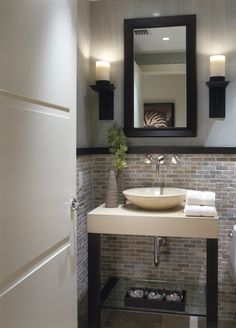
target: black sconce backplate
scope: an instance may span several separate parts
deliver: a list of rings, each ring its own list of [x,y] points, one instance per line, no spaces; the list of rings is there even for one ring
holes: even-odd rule
[[[211,77],[210,80],[205,84],[208,86],[209,90],[209,117],[212,118],[225,118],[225,90],[227,86],[229,83],[229,81],[225,81],[225,77],[224,77],[218,76],[220,77]]]
[[[99,120],[113,120],[114,118],[114,90],[115,88],[113,84],[109,81],[96,81],[96,85],[90,85],[91,88],[99,94]]]

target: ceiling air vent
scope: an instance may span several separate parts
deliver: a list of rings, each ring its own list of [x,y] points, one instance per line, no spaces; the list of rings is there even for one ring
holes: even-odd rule
[[[134,31],[135,35],[142,35],[140,36],[146,35],[150,35],[151,34],[149,29],[135,29]]]

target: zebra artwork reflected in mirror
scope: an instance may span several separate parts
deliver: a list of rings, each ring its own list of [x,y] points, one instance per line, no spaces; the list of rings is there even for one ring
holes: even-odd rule
[[[145,103],[144,106],[144,127],[147,128],[163,128],[174,127],[174,103]]]

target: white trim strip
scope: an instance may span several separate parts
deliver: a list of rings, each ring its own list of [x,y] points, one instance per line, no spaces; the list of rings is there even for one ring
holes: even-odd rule
[[[68,240],[67,242],[60,246],[45,257],[40,261],[33,265],[14,279],[6,284],[3,288],[0,289],[0,298],[2,297],[29,277],[37,271],[44,266],[54,258],[63,252],[70,247],[70,244]]]
[[[33,104],[39,105],[45,107],[51,108],[65,112],[70,112],[70,109],[66,107],[54,104],[36,99],[31,98],[18,94],[16,94],[6,90],[0,89],[0,94],[4,96],[6,96],[10,98],[26,102]]]
[[[190,316],[189,319],[189,328],[198,328],[198,317],[194,316]]]

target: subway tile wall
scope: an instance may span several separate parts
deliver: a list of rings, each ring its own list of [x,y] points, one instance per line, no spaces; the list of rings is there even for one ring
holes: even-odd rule
[[[77,181],[76,185],[77,199],[79,203],[79,209],[77,212],[77,279],[77,286],[78,308],[78,328],[85,328],[87,325],[87,276],[88,278],[87,269],[87,261],[88,257],[87,246],[87,214],[93,207],[92,187],[93,167],[93,158],[89,156],[84,156],[77,160]]]
[[[219,242],[219,310],[221,318],[235,318],[236,306],[236,286],[230,277],[228,256],[230,240],[228,234],[236,222],[236,155],[199,154],[193,155],[185,154],[181,155],[181,161],[179,165],[171,165],[171,155],[167,155],[166,163],[161,166],[159,176],[155,172],[155,163],[147,166],[144,162],[144,155],[127,155],[129,167],[124,172],[124,188],[143,186],[153,186],[163,182],[169,186],[191,189],[216,191],[216,206],[220,217]],[[205,282],[205,240],[197,239],[168,238],[166,244],[162,251],[160,267],[156,268],[153,263],[153,237],[103,235],[102,240],[102,280],[104,284],[108,277],[112,275],[126,276],[136,278],[171,280],[184,280],[190,282]],[[84,197],[84,210],[78,215],[85,228],[80,231],[80,237],[85,242],[85,238],[86,211],[104,202],[107,174],[112,167],[112,155],[92,155],[78,157],[78,176],[83,178],[83,183],[81,189],[81,197]],[[79,270],[79,282],[83,289],[86,282],[86,270]],[[79,248],[84,257],[82,262],[86,263],[86,251],[82,251],[80,243]],[[79,252],[78,257],[78,264],[81,260]],[[159,154],[154,154],[153,158],[157,158]]]

